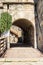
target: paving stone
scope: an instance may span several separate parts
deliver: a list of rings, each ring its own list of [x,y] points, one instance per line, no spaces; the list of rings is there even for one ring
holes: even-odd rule
[[[0,65],[43,65],[43,62],[7,62],[1,63],[0,61]]]
[[[29,64],[34,65],[43,65],[43,62],[38,62],[40,61],[36,62],[32,62]]]
[[[27,62],[5,62],[5,63],[1,65],[33,65],[31,63]]]
[[[5,60],[5,58],[0,58],[0,62],[4,62]]]
[[[5,62],[0,62],[0,65],[3,65],[4,63]]]

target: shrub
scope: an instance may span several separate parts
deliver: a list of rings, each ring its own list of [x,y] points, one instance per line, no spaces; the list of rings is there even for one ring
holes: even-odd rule
[[[7,12],[3,12],[2,14],[1,12],[0,24],[0,33],[2,33],[9,30],[12,23],[11,24],[12,20],[12,16]]]

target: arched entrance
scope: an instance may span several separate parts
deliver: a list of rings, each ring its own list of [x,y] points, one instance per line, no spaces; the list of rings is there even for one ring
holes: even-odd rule
[[[34,26],[33,25],[29,20],[25,19],[17,19],[19,20],[15,20],[12,25],[14,26],[15,25],[19,27],[23,30],[23,37],[24,35],[23,39],[23,43],[21,43],[25,46],[29,47],[30,46],[34,47]]]

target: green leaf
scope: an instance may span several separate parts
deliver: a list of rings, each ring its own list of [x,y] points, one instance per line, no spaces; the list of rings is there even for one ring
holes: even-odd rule
[[[4,12],[1,14],[0,23],[0,32],[2,33],[9,30],[12,24],[12,17],[8,12]]]

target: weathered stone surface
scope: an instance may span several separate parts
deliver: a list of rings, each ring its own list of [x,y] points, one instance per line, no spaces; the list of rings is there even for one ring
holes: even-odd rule
[[[37,48],[37,42],[36,42],[36,25],[35,25],[36,23],[35,23],[35,6],[34,6],[35,0],[0,0],[0,6],[2,6],[3,7],[3,9],[0,8],[0,15],[2,12],[9,12],[12,15],[12,23],[15,22],[16,20],[18,20],[18,19],[26,19],[29,20],[32,24],[34,28],[34,46],[35,46],[35,48]],[[43,10],[42,9],[43,9],[42,5],[43,6],[43,2],[41,2],[41,0],[39,0],[38,9],[37,10],[38,10],[38,17],[39,17],[40,22],[42,20],[42,22],[43,22],[42,18],[43,19],[43,15],[42,14],[43,14]],[[19,4],[17,5],[17,4],[15,4],[13,2],[29,2],[29,4],[26,4],[26,5],[25,4]],[[40,45],[40,43],[38,44],[40,48],[43,48],[43,44]],[[41,27],[42,27],[42,23],[40,23]],[[3,3],[7,3],[3,5]],[[7,4],[9,2],[10,4]],[[40,4],[40,1],[42,4]],[[39,34],[39,37],[40,37],[40,34]],[[41,45],[42,47],[40,47]],[[39,14],[39,13],[41,13]],[[41,32],[39,31],[39,32]],[[13,4],[12,3],[13,3]],[[33,3],[33,4],[32,3]],[[28,23],[29,24],[29,23]],[[42,29],[42,28],[41,29]],[[42,37],[41,37],[42,38]],[[39,39],[39,38],[38,38]]]
[[[39,32],[38,35],[38,48],[43,51],[43,0],[39,0],[37,6],[38,19],[38,27],[39,25],[38,32]]]
[[[34,0],[0,0],[3,2],[30,2],[34,3]]]
[[[12,58],[13,59],[9,58],[4,60],[7,60],[3,62],[2,60],[0,63],[0,65],[37,65],[35,64],[39,65],[43,65],[43,58],[31,58],[30,60],[30,58],[26,60],[27,59],[20,59],[22,60],[15,58],[16,59]],[[41,61],[39,60],[42,59]]]
[[[37,65],[35,64],[39,65],[43,65],[43,62],[39,62],[41,61],[37,62],[5,62],[0,64],[3,65]]]

